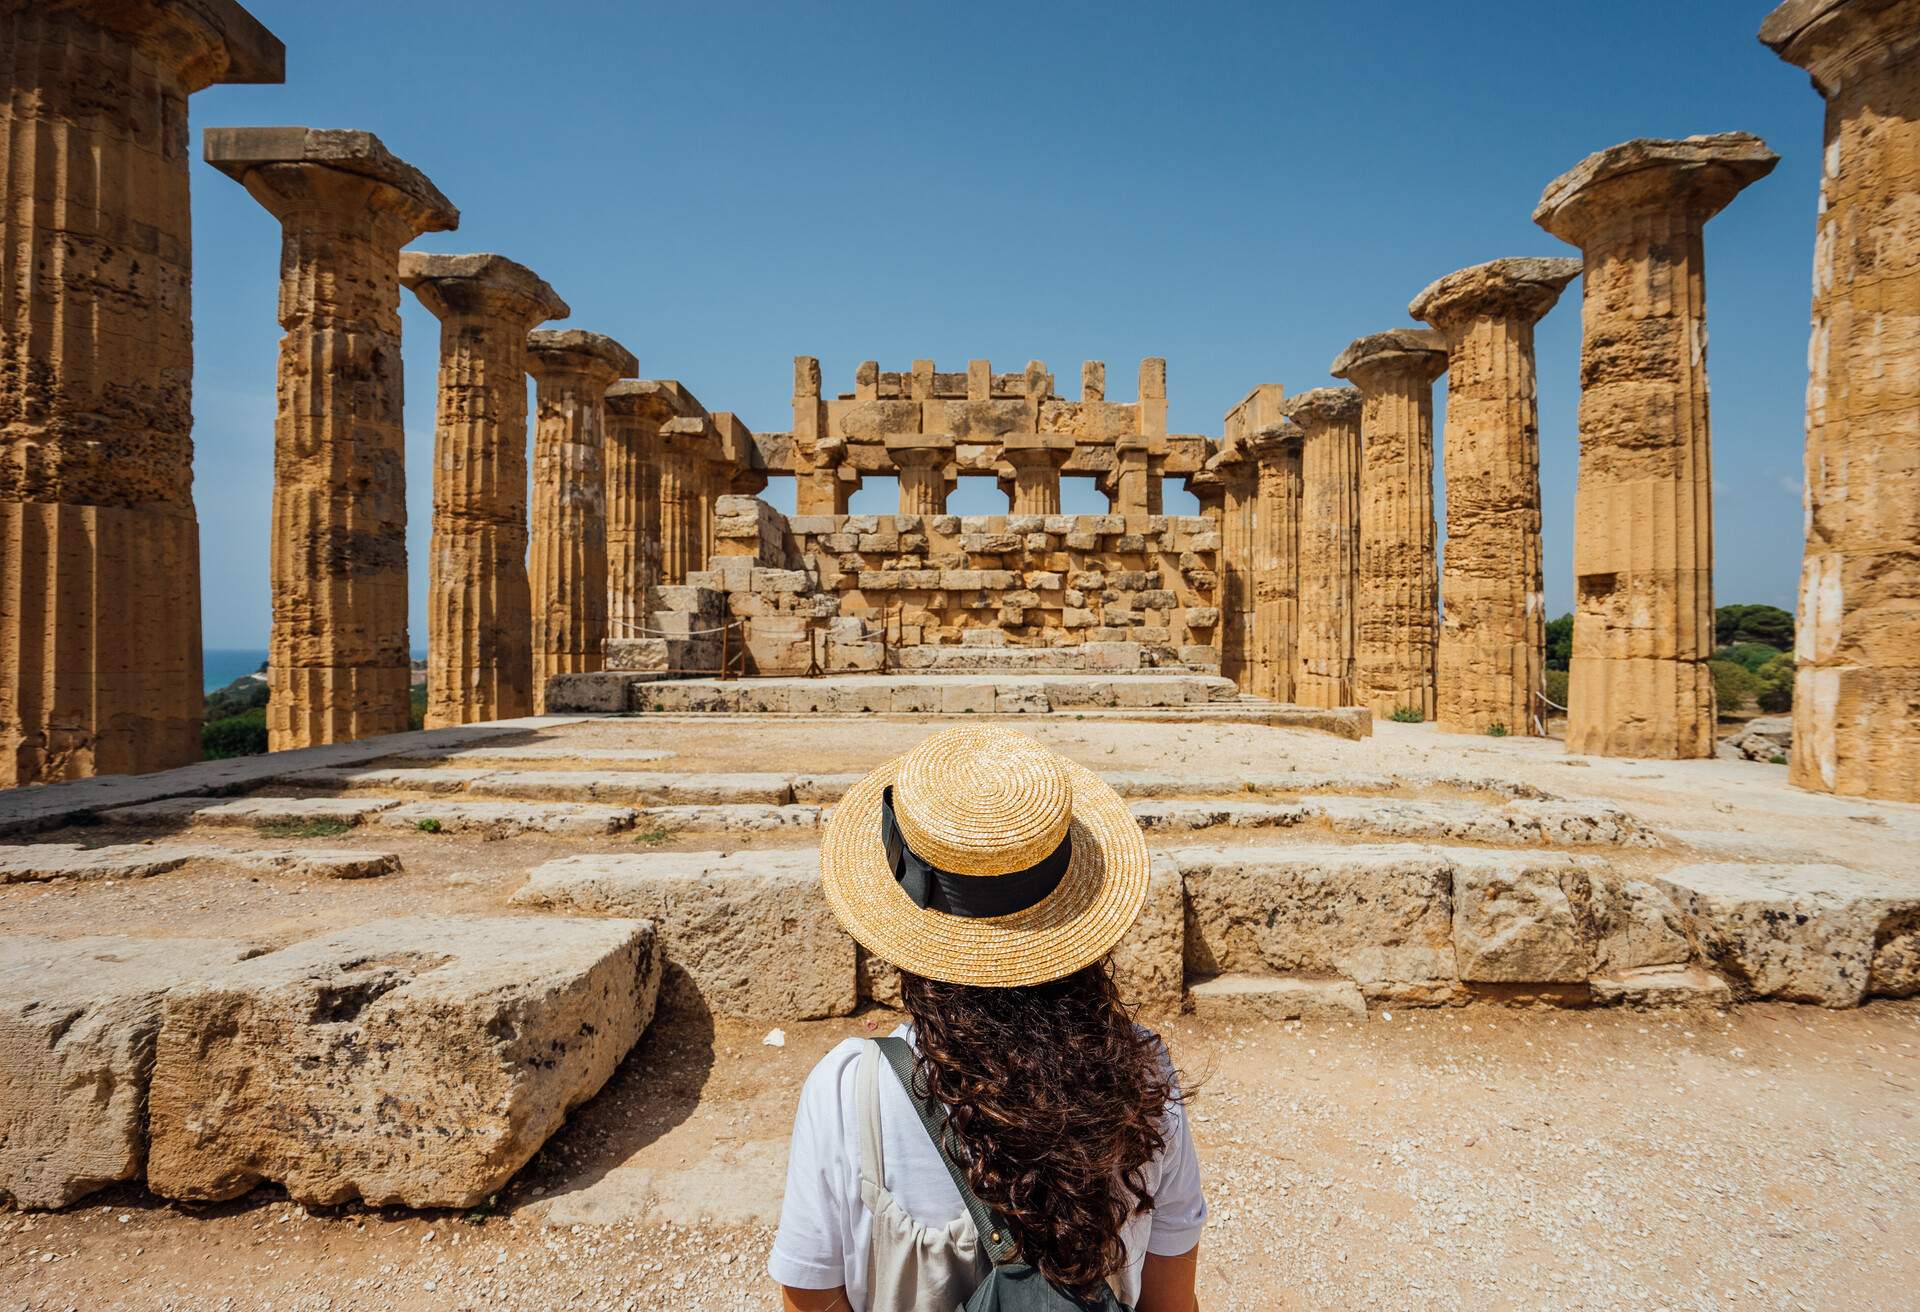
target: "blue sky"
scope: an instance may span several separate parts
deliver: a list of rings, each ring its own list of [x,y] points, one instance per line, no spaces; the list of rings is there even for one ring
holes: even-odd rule
[[[461,230],[421,239],[421,249],[501,252],[532,266],[573,306],[572,326],[610,333],[638,355],[643,376],[679,378],[712,409],[733,409],[755,430],[789,428],[791,356],[819,355],[828,391],[850,391],[857,362],[1047,362],[1070,396],[1083,358],[1108,362],[1110,397],[1131,400],[1140,357],[1167,357],[1172,431],[1218,434],[1223,413],[1256,382],[1325,386],[1327,364],[1352,337],[1406,323],[1406,302],[1434,277],[1496,256],[1573,253],[1529,220],[1543,185],[1590,152],[1626,139],[1742,129],[1763,135],[1783,161],[1707,228],[1718,601],[1793,604],[1802,541],[1800,497],[1806,342],[1822,106],[1804,78],[1754,39],[1768,5],[1743,0],[1321,4],[495,3],[253,0],[252,9],[289,47],[285,86],[213,88],[193,98],[197,467],[207,645],[264,646],[276,339],[277,223],[236,185],[197,161],[201,127],[277,123],[367,129],[428,175],[463,210]],[[1578,283],[1538,331],[1547,594],[1552,614],[1570,608],[1579,334]],[[403,293],[414,646],[422,645],[438,324]],[[870,486],[856,510],[890,510],[891,490]]]

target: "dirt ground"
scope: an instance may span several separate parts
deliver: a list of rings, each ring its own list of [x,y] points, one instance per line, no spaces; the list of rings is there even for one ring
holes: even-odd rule
[[[1382,1014],[1367,1021],[1209,1028],[1184,1020],[1162,1029],[1188,1077],[1211,1209],[1200,1282],[1206,1308],[1729,1309],[1911,1308],[1920,1274],[1920,1003],[1879,1003],[1851,1013],[1762,1004],[1728,1014],[1469,1010]],[[581,1110],[493,1207],[468,1214],[306,1210],[267,1188],[229,1205],[169,1206],[126,1188],[57,1215],[0,1214],[0,1309],[731,1309],[775,1306],[764,1272],[794,1095],[807,1069],[834,1041],[892,1023],[879,1014],[787,1027],[785,1048],[765,1046],[759,1027],[683,1023],[651,1033],[604,1092]]]

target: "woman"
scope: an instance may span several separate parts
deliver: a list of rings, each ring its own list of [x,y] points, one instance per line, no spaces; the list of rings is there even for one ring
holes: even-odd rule
[[[824,891],[839,921],[870,954],[901,969],[901,998],[912,1023],[894,1032],[909,1048],[848,1039],[827,1055],[807,1078],[796,1117],[782,1217],[768,1268],[795,1312],[954,1312],[998,1264],[1015,1260],[1082,1301],[1110,1291],[1139,1312],[1194,1312],[1198,1244],[1206,1213],[1193,1146],[1172,1067],[1159,1040],[1134,1023],[1116,995],[1107,957],[1141,911],[1150,863],[1143,836],[1124,803],[1099,777],[1013,731],[982,725],[945,729],[861,779],[835,809],[821,841]],[[984,1245],[959,1181],[974,1195],[990,1241]],[[944,1115],[948,1154],[943,1158],[930,1131]],[[916,1085],[926,1125],[897,1069]]]

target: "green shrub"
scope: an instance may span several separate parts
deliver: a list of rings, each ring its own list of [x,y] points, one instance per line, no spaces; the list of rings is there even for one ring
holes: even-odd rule
[[[410,685],[409,729],[420,730],[424,728],[424,719],[426,707],[427,689],[424,681]]]
[[[1713,654],[1712,659],[1725,660],[1738,664],[1750,671],[1757,672],[1760,668],[1783,654],[1779,649],[1764,643],[1744,641],[1719,648]]]
[[[1778,607],[1762,604],[1720,606],[1715,612],[1716,642],[1724,646],[1745,642],[1763,643],[1779,650],[1791,649],[1794,639],[1794,616]]]
[[[206,695],[204,707],[204,720],[214,721],[239,715],[244,712],[266,706],[269,696],[269,687],[264,681],[245,676]]]
[[[1562,707],[1568,706],[1568,691],[1570,679],[1569,672],[1565,669],[1548,668],[1544,674],[1544,695],[1557,706]]]
[[[1493,737],[1501,737],[1508,736],[1509,731],[1503,722],[1497,721],[1490,723],[1486,731],[1487,735]]]
[[[332,817],[323,817],[310,820],[284,819],[274,819],[262,821],[255,825],[257,831],[266,837],[289,839],[306,839],[336,837],[346,832],[353,827],[348,821]]]
[[[1761,686],[1758,678],[1744,666],[1728,660],[1714,659],[1707,662],[1714,682],[1717,703],[1721,711],[1737,710],[1745,707]]]
[[[1414,707],[1403,706],[1394,708],[1389,717],[1393,722],[1402,723],[1421,723],[1425,720],[1422,711]]]
[[[203,726],[203,756],[207,759],[224,759],[261,754],[268,750],[265,704],[241,713],[207,721]]]
[[[1547,670],[1565,671],[1569,668],[1573,633],[1573,618],[1571,613],[1548,621],[1545,626],[1545,659]]]
[[[442,832],[442,823],[436,818],[427,817],[419,819],[416,823],[416,829],[420,832],[430,834],[437,834]]]
[[[1795,666],[1793,657],[1783,654],[1761,667],[1756,673],[1760,686],[1755,696],[1756,705],[1762,710],[1772,713],[1786,712],[1792,709]]]

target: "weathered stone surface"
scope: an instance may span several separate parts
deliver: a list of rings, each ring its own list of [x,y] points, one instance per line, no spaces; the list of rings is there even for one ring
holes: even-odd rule
[[[783,804],[794,798],[791,776],[759,772],[725,773],[687,773],[644,771],[601,772],[552,770],[548,771],[493,771],[470,786],[474,795],[610,802],[632,805],[705,805],[746,803]]]
[[[1217,800],[1134,801],[1129,809],[1148,831],[1197,830],[1218,827],[1247,828],[1283,828],[1320,823],[1337,832],[1366,834],[1378,838],[1426,838],[1476,841],[1512,845],[1532,843],[1618,845],[1650,843],[1652,837],[1624,811],[1602,804],[1519,801],[1503,806],[1466,802],[1337,797],[1274,802],[1228,798]]]
[[[291,787],[320,789],[402,791],[408,792],[443,793],[463,791],[493,773],[484,769],[452,767],[439,768],[399,767],[329,767],[295,772],[281,777],[277,782]]]
[[[210,826],[219,827],[281,825],[294,826],[316,822],[335,822],[356,825],[397,805],[392,799],[251,797],[232,800],[180,797],[102,811],[101,818],[108,823],[141,826]]]
[[[563,1122],[568,1111],[598,1091],[652,1019],[660,976],[659,941],[652,926],[636,921],[426,916],[374,922],[247,961],[168,995],[153,1068],[148,1186],[166,1198],[235,1198],[263,1179],[278,1182],[303,1203],[471,1207],[497,1191]]]
[[[1396,329],[1355,340],[1334,360],[1330,373],[1353,382],[1364,394],[1359,502],[1361,518],[1356,590],[1355,699],[1381,716],[1408,709],[1429,720],[1434,716],[1434,666],[1438,619],[1436,532],[1433,505],[1432,383],[1448,364],[1445,337],[1435,330]]]
[[[534,832],[573,836],[588,836],[614,833],[633,828],[637,814],[632,808],[589,803],[484,801],[461,800],[457,801],[422,801],[395,805],[380,814],[377,821],[386,827],[441,832],[477,831],[498,835]]]
[[[1497,724],[1510,734],[1534,734],[1545,724],[1535,700],[1543,687],[1545,602],[1540,535],[1539,444],[1533,330],[1581,268],[1576,259],[1501,259],[1458,271],[1431,284],[1408,306],[1411,315],[1441,329],[1448,341],[1448,396],[1443,444],[1447,525],[1440,589],[1445,605],[1436,658],[1436,716],[1441,728],[1482,734]]]
[[[1538,867],[1517,862],[1498,868],[1464,864],[1455,874],[1453,886],[1453,938],[1460,979],[1475,982],[1518,983],[1576,983],[1587,979],[1590,965],[1573,907],[1562,885],[1565,869],[1555,866]]]
[[[568,316],[569,308],[544,281],[524,266],[495,254],[450,255],[405,251],[400,255],[400,279],[441,322],[429,578],[427,727],[524,716],[533,713],[530,588],[528,574],[526,335],[537,322]]]
[[[1652,881],[1674,897],[1704,958],[1727,975],[1744,995],[1844,1007],[1858,1005],[1867,992],[1880,939],[1920,914],[1920,894],[1911,887],[1829,864],[1779,865],[1704,863],[1664,872]]]
[[[682,1012],[778,1019],[801,1019],[848,1014],[856,1004],[857,982],[854,943],[838,926],[819,891],[818,854],[810,849],[795,851],[656,853],[567,857],[543,863],[513,897],[513,905],[583,915],[644,916],[659,925],[667,962],[666,1005]]]
[[[201,939],[134,939],[112,935],[61,939],[0,937],[0,1197],[23,1207],[60,1208],[110,1183],[138,1178],[146,1161],[148,1084],[164,998],[168,991],[240,960],[252,950],[246,943]]]
[[[1298,394],[1285,402],[1285,415],[1304,430],[1300,521],[1298,662],[1293,683],[1293,700],[1313,707],[1355,706],[1354,670],[1360,521],[1361,393],[1355,388],[1319,388]]]
[[[1697,966],[1670,965],[1645,967],[1612,974],[1597,974],[1589,980],[1590,995],[1597,1004],[1663,1008],[1693,1006],[1724,1007],[1731,1002],[1731,991],[1725,980]]]
[[[403,731],[408,727],[410,670],[407,612],[406,505],[398,266],[400,247],[423,233],[457,228],[459,213],[418,170],[391,155],[377,137],[365,132],[270,127],[209,129],[205,135],[205,159],[240,183],[282,223],[279,396],[276,424],[268,726],[270,747],[280,750]]]
[[[1359,987],[1352,981],[1338,978],[1228,974],[1197,981],[1187,993],[1196,1019],[1210,1021],[1360,1019],[1366,1016],[1366,1001]]]
[[[349,849],[300,848],[282,849],[230,849],[210,844],[174,843],[127,844],[85,849],[76,845],[42,843],[19,847],[0,847],[0,884],[65,879],[141,879],[169,872],[194,861],[255,873],[284,874],[299,877],[356,879],[381,876],[401,870],[398,853]]]
[[[0,789],[92,774],[153,771],[199,760],[202,708],[198,529],[192,491],[192,332],[188,98],[213,83],[283,81],[282,44],[238,4],[186,5],[139,0],[114,4],[12,4],[0,16],[9,92],[0,105],[0,155],[9,160],[0,210],[0,249],[10,286],[0,333],[9,344],[9,364],[0,378],[0,706]]]
[[[1184,975],[1185,904],[1183,883],[1177,864],[1157,855],[1150,870],[1147,897],[1140,914],[1112,954],[1114,978],[1123,999],[1151,1015],[1171,1015],[1181,1010]]]
[[[1767,16],[1759,37],[1784,59],[1806,69],[1826,103],[1822,182],[1815,243],[1810,371],[1807,390],[1806,541],[1799,595],[1791,779],[1802,788],[1920,802],[1920,545],[1920,383],[1913,363],[1920,358],[1920,210],[1914,204],[1920,155],[1920,4],[1913,0],[1789,0]]]
[[[1712,592],[1711,484],[1704,281],[1703,226],[1746,185],[1769,173],[1778,159],[1759,139],[1743,132],[1673,141],[1637,139],[1592,155],[1548,186],[1533,217],[1544,229],[1581,248],[1584,255],[1580,467],[1575,509],[1576,604],[1567,737],[1568,751],[1631,757],[1696,758],[1712,755],[1716,704],[1708,660],[1715,646]]]
[[[769,832],[793,829],[816,829],[822,822],[824,813],[818,806],[790,805],[717,804],[650,807],[638,811],[636,827],[642,830],[713,832]]]
[[[1643,879],[1575,876],[1564,881],[1596,974],[1625,974],[1642,969],[1673,966],[1691,960],[1693,953],[1686,931],[1686,920],[1666,891]]]

